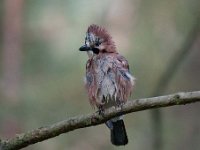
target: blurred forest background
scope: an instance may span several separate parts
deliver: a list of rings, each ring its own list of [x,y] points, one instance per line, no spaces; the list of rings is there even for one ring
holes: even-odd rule
[[[88,26],[93,23],[103,26],[109,31],[116,43],[118,51],[128,59],[131,71],[137,79],[135,88],[131,99],[141,98],[172,93],[180,91],[189,91],[200,90],[200,36],[199,32],[200,12],[200,0],[167,0],[163,1],[157,0],[103,0],[99,1],[91,0],[84,1],[62,0],[1,0],[0,3],[0,137],[3,139],[13,137],[15,134],[24,132],[60,121],[73,116],[90,113],[95,111],[90,107],[85,89],[84,88],[83,79],[87,57],[86,53],[82,53],[78,51],[79,47],[84,43],[85,33]],[[129,138],[129,144],[124,147],[115,147],[111,145],[109,130],[103,125],[77,130],[43,142],[30,146],[24,149],[31,150],[78,150],[82,149],[93,150],[108,149],[112,150],[116,149],[135,150],[154,150],[158,149],[163,150],[175,150],[179,149],[186,150],[200,150],[200,104],[196,103],[190,105],[169,107],[153,111],[149,110],[130,114],[125,116],[125,121]],[[168,77],[162,78],[164,73]]]

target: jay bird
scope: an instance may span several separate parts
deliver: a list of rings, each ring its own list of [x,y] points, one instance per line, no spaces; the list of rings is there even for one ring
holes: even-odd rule
[[[85,85],[88,95],[90,103],[93,107],[97,107],[99,110],[99,112],[103,112],[104,109],[111,107],[117,107],[121,106],[126,102],[132,91],[134,84],[135,78],[130,74],[128,61],[121,55],[117,52],[115,44],[110,35],[105,28],[93,24],[88,27],[86,34],[85,40],[85,44],[78,50],[82,51],[86,51],[89,58],[86,64],[86,68]],[[128,144],[128,139],[125,127],[122,116],[118,117],[115,117],[105,123],[111,132],[111,143],[117,146],[124,145]]]

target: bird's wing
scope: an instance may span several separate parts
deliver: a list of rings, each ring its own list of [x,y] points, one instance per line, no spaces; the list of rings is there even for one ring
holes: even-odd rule
[[[122,56],[118,54],[117,53],[115,61],[116,73],[116,81],[118,89],[117,94],[118,99],[123,102],[126,102],[128,98],[131,94],[134,84],[134,77],[130,74],[128,61]]]

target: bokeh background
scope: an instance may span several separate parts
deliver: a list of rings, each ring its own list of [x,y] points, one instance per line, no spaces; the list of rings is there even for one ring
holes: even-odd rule
[[[87,55],[78,51],[79,47],[83,44],[86,30],[89,25],[94,23],[105,27],[113,37],[119,52],[126,57],[130,64],[131,71],[137,79],[135,88],[131,99],[141,98],[178,92],[200,90],[200,36],[199,32],[200,0],[167,0],[163,1],[157,0],[89,0],[85,1],[77,0],[1,0],[0,3],[0,138],[4,139],[12,137],[16,134],[24,132],[63,120],[73,116],[90,113],[95,111],[90,107],[83,82],[83,77],[85,73],[85,66],[87,59]],[[115,147],[111,145],[109,130],[103,125],[77,130],[37,144],[24,148],[26,150],[78,150],[82,149],[93,150],[108,149],[112,150],[117,149],[134,150],[154,150],[158,149],[163,150],[175,150],[179,149],[186,150],[200,150],[200,104],[196,103],[183,106],[175,106],[161,109],[153,112],[149,110],[130,114],[125,116],[125,121],[129,138],[129,144],[124,147]],[[171,62],[174,62],[175,68],[169,66]],[[157,91],[161,86],[165,87],[162,91]],[[166,73],[169,78],[161,78]],[[155,141],[156,137],[161,140]],[[155,118],[155,114],[160,114],[156,117]],[[163,79],[163,83],[159,81]]]

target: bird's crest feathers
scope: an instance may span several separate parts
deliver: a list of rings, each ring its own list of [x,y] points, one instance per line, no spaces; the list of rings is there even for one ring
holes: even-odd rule
[[[116,52],[116,47],[114,41],[113,42],[112,38],[106,29],[100,26],[93,24],[89,26],[87,32],[88,33],[92,33],[96,36],[102,39],[103,41],[104,47],[105,45],[105,50],[108,52]]]

